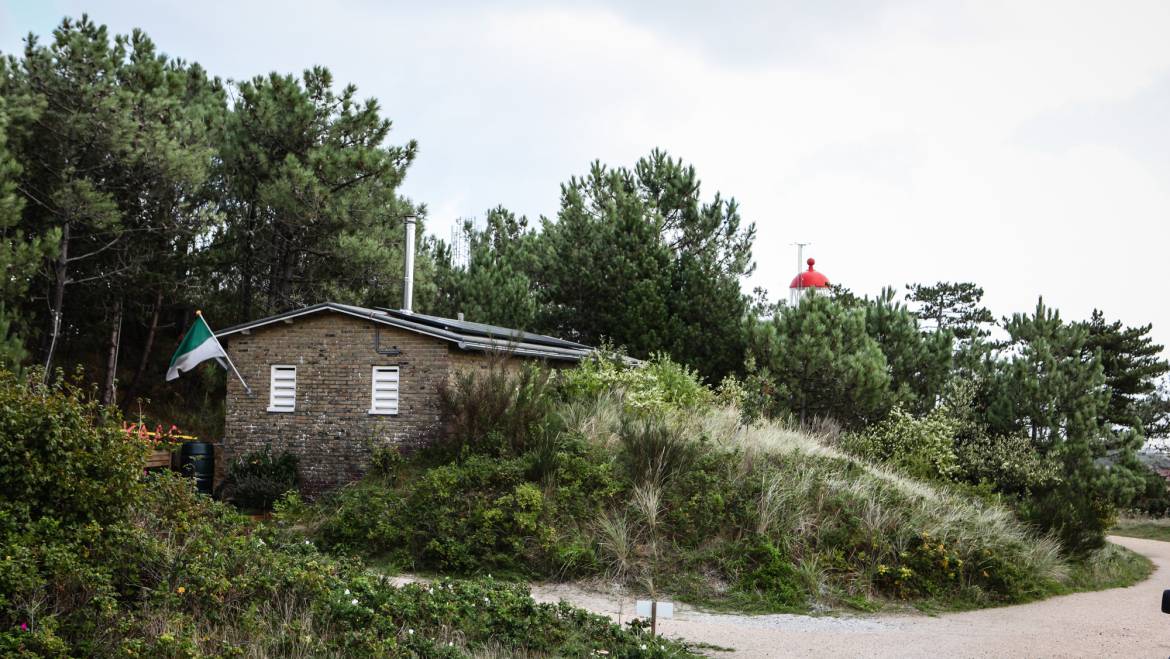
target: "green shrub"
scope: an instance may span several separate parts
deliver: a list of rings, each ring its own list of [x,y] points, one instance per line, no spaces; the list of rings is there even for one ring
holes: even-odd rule
[[[553,412],[554,399],[551,395],[551,373],[547,370],[527,363],[513,369],[505,362],[493,361],[487,370],[480,373],[470,370],[458,373],[439,390],[440,413],[443,429],[442,433],[427,450],[441,461],[459,459],[470,454],[497,456],[518,456],[529,450],[536,439],[549,431],[549,426],[556,426],[557,419]]]
[[[265,449],[242,456],[233,462],[228,468],[223,482],[220,486],[220,496],[243,509],[252,510],[270,510],[276,500],[286,493],[297,488],[299,483],[298,467],[299,461],[296,455],[286,451],[274,454],[269,446]]]
[[[392,564],[409,565],[411,561],[409,522],[410,518],[402,493],[374,480],[347,485],[330,492],[307,511],[292,510],[287,506],[280,510],[278,518],[305,522],[306,513],[312,517],[310,523],[314,538],[325,548],[341,553],[380,557]]]
[[[655,354],[647,361],[636,365],[628,364],[620,354],[599,352],[582,361],[577,367],[559,372],[558,387],[564,400],[594,399],[609,392],[619,391],[628,410],[657,414],[681,410],[701,411],[709,408],[716,396],[702,381],[697,372],[673,361],[665,354]]]
[[[933,538],[926,532],[913,537],[908,548],[899,552],[893,565],[878,564],[874,582],[886,592],[902,598],[921,597],[941,597],[946,591],[957,590],[967,579],[966,572],[981,566],[965,564],[959,552],[953,547],[947,547],[944,541]],[[989,574],[983,565],[984,574]]]
[[[1017,435],[992,436],[981,433],[957,443],[955,452],[958,464],[958,477],[971,484],[991,483],[996,491],[1008,494],[1023,495],[1046,488],[1059,478],[1058,465],[1042,456],[1027,436]]]
[[[17,524],[48,517],[66,524],[109,523],[123,518],[127,507],[142,489],[139,483],[149,445],[121,431],[117,411],[104,408],[84,390],[67,382],[49,385],[40,384],[41,375],[34,370],[24,378],[0,370],[0,513],[5,513],[10,523]]]
[[[739,528],[753,529],[757,515],[760,479],[739,479],[738,464],[726,455],[705,451],[697,454],[688,464],[686,469],[678,471],[665,487],[665,529],[674,544],[691,550],[726,532],[730,522]]]
[[[1018,507],[1021,518],[1041,531],[1050,533],[1059,539],[1063,547],[1069,554],[1084,555],[1105,545],[1105,534],[1116,520],[1117,510],[1113,502],[1101,493],[1078,485],[1080,479],[1074,474],[1048,488],[1035,492],[1020,500]]]
[[[1144,515],[1161,518],[1170,515],[1170,485],[1165,478],[1151,467],[1145,465],[1141,472],[1143,483],[1142,487],[1129,508]]]
[[[807,596],[801,588],[801,580],[792,562],[774,545],[767,538],[756,538],[744,543],[735,553],[734,569],[739,575],[734,588],[760,597],[773,609],[800,609],[806,604]]]
[[[938,480],[949,480],[958,473],[959,468],[954,449],[954,440],[960,425],[943,410],[937,410],[924,417],[916,417],[898,408],[894,408],[886,419],[858,433],[845,435],[842,440],[842,448],[866,460],[890,464],[904,473],[919,478]]]
[[[371,449],[369,475],[384,482],[392,483],[397,479],[404,464],[404,459],[397,447],[373,446]]]
[[[530,573],[548,567],[556,533],[550,521],[552,506],[539,487],[525,479],[526,464],[522,459],[505,460],[471,454],[465,461],[423,469],[393,486],[374,478],[339,489],[324,497],[308,515],[283,514],[285,521],[309,525],[315,538],[323,547],[341,552],[375,556],[398,566],[470,575],[485,571]]]
[[[429,470],[419,476],[406,496],[406,504],[410,514],[410,529],[419,567],[463,573],[473,573],[490,569],[519,571],[529,573],[545,562],[545,555],[555,541],[555,532],[548,522],[546,502],[539,488],[523,479],[523,462],[490,459],[482,456],[472,456],[463,463],[440,466]]]
[[[625,485],[621,480],[616,457],[605,448],[589,444],[584,439],[574,436],[562,436],[555,455],[554,469],[550,475],[542,481],[538,476],[540,472],[531,466],[527,470],[530,480],[547,483],[546,489],[551,495],[548,503],[554,507],[558,518],[569,521],[591,520],[601,508],[609,503],[624,489]],[[537,456],[532,460],[544,460]]]
[[[0,583],[7,601],[0,609],[0,651],[6,656],[399,656],[464,657],[495,653],[524,655],[591,656],[603,651],[615,656],[691,656],[681,644],[650,637],[640,623],[623,629],[603,618],[568,606],[534,603],[523,586],[484,579],[395,587],[360,564],[325,556],[295,533],[271,527],[252,528],[230,508],[195,494],[189,480],[166,473],[152,480],[131,507],[126,521],[103,527],[93,524],[66,528],[46,518],[2,539],[10,559],[0,563]]]

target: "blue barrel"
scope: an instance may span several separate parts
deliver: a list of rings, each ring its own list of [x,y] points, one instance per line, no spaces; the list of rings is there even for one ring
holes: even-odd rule
[[[208,442],[187,442],[182,445],[180,452],[180,470],[183,475],[194,479],[197,491],[208,496],[212,496],[214,477],[214,449],[212,444]]]

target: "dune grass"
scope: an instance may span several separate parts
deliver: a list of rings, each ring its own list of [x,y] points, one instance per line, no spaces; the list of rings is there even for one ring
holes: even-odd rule
[[[406,461],[396,476],[365,482],[313,507],[306,524],[321,545],[375,557],[381,552],[394,557],[385,564],[416,572],[448,575],[490,573],[524,579],[583,579],[641,595],[655,593],[708,609],[766,612],[874,611],[888,606],[951,610],[1012,604],[1072,591],[1127,585],[1150,573],[1144,559],[1115,546],[1075,561],[1062,555],[1058,542],[1027,527],[1001,502],[943,483],[923,482],[835,449],[831,428],[797,429],[773,420],[746,424],[733,407],[707,406],[651,418],[632,413],[618,391],[557,404],[557,430],[525,453],[490,457],[470,455],[456,462]]]
[[[1052,539],[1038,535],[1020,523],[1009,509],[941,486],[910,479],[885,468],[853,458],[834,448],[830,436],[769,421],[744,425],[737,410],[725,406],[695,414],[677,415],[670,423],[674,434],[708,458],[703,465],[729,464],[726,491],[752,497],[753,503],[742,519],[729,519],[723,532],[691,547],[677,541],[667,563],[659,567],[659,580],[681,600],[709,608],[754,611],[800,611],[848,608],[872,611],[887,602],[934,601],[936,608],[965,608],[1028,600],[1062,591],[1074,572]],[[565,411],[566,427],[608,451],[632,453],[648,435],[643,431],[634,439],[623,425],[619,397],[603,397],[590,404],[577,404]],[[742,551],[745,535],[775,547],[792,569],[785,577],[796,581],[807,597],[797,605],[776,600],[758,580],[747,589],[741,583],[750,566],[737,565],[730,554]],[[604,513],[602,549],[619,548],[622,575],[629,574],[636,522],[618,514],[620,506]],[[642,460],[650,462],[683,453],[676,447],[663,445],[660,437],[653,446],[644,446]],[[618,531],[628,532],[625,538],[615,539]]]

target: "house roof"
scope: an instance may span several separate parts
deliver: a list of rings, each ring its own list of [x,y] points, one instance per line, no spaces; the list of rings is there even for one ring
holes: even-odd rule
[[[324,312],[336,312],[375,323],[394,327],[445,340],[464,350],[481,351],[502,351],[519,356],[575,361],[579,361],[594,351],[589,346],[548,336],[503,327],[388,309],[367,308],[331,302],[325,302],[233,326],[216,332],[217,339],[276,323],[293,320],[298,317]]]

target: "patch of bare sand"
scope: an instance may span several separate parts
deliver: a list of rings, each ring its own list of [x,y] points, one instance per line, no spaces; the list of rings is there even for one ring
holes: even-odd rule
[[[791,615],[745,615],[704,613],[685,606],[676,606],[674,619],[660,621],[659,630],[665,635],[732,649],[733,653],[711,652],[715,656],[762,657],[1167,657],[1170,653],[1170,616],[1160,613],[1161,590],[1170,587],[1170,543],[1133,538],[1111,537],[1112,541],[1149,557],[1158,568],[1150,579],[1131,587],[1062,596],[1028,604],[933,616],[915,614],[827,617]],[[534,585],[533,598],[551,603],[565,598],[570,603],[617,619],[620,611],[624,622],[632,612],[634,602],[584,590],[570,584]]]
[[[705,613],[684,605],[676,605],[674,619],[658,621],[660,634],[733,650],[727,652],[709,651],[715,657],[904,657],[908,658],[969,657],[1167,657],[1170,653],[1170,616],[1160,613],[1161,590],[1170,587],[1170,543],[1112,536],[1110,540],[1149,557],[1158,568],[1150,579],[1131,587],[1062,596],[1034,603],[929,617],[921,614],[883,614],[863,616],[748,615]],[[537,601],[554,603],[561,600],[625,623],[634,614],[634,599],[587,589],[576,584],[533,584],[532,595]],[[398,583],[413,581],[412,577],[399,577]]]

